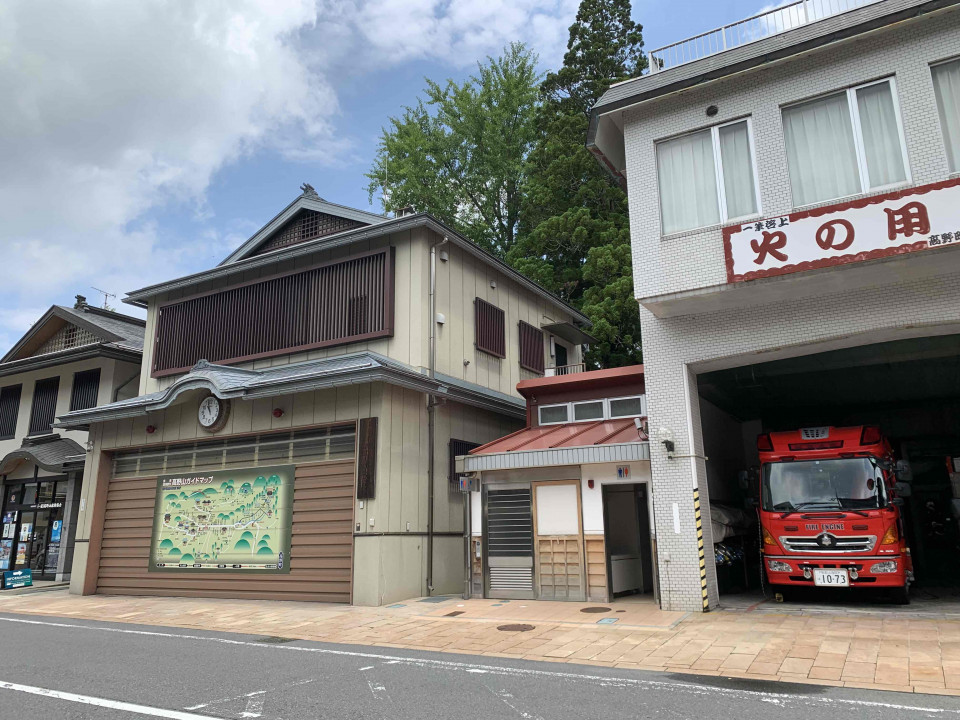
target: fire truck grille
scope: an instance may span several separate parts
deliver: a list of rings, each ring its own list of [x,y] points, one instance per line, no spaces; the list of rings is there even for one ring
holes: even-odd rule
[[[780,542],[786,551],[795,552],[833,554],[852,553],[862,553],[872,551],[876,543],[876,536],[836,536],[825,534],[826,535],[799,537],[780,537]]]

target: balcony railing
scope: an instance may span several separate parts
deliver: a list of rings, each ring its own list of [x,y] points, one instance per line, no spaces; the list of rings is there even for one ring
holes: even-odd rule
[[[565,365],[545,368],[545,377],[550,377],[585,372],[585,363],[579,363],[577,364]]]
[[[847,12],[881,0],[798,0],[779,6],[751,17],[651,51],[648,55],[650,72],[654,73],[691,62],[817,21],[832,16]]]

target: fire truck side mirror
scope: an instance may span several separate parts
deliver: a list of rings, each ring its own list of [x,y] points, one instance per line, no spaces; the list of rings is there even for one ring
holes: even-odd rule
[[[897,507],[901,507],[904,505],[904,501],[902,497],[895,497],[890,500],[890,504]]]
[[[899,459],[896,463],[894,472],[898,481],[907,482],[912,479],[912,469],[908,462]]]
[[[909,483],[899,481],[894,484],[893,488],[900,498],[910,497],[912,493],[912,489]]]

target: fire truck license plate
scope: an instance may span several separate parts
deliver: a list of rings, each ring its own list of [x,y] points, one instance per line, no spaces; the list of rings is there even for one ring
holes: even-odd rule
[[[813,569],[813,577],[815,586],[844,587],[849,586],[848,571],[844,569]]]

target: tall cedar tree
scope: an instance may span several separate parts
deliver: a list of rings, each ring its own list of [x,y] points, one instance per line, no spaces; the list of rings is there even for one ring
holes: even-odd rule
[[[640,75],[646,65],[641,26],[632,21],[629,0],[582,0],[574,24],[570,27],[568,47],[561,70],[547,75],[541,86],[541,104],[537,117],[537,140],[530,154],[520,225],[520,239],[506,256],[510,264],[581,309],[594,323],[592,333],[600,342],[592,345],[586,359],[591,366],[614,367],[642,361],[638,307],[633,292],[627,196],[585,147],[590,109],[612,83]]]
[[[478,245],[502,258],[515,244],[521,208],[521,191],[528,166],[526,161],[535,138],[539,75],[536,69],[538,58],[518,42],[505,48],[503,56],[478,65],[478,72],[460,85],[449,79],[444,86],[427,79],[426,100],[420,99],[415,107],[406,107],[402,116],[390,118],[391,126],[383,130],[375,161],[368,175],[370,198],[381,191],[384,211],[394,211],[409,206],[442,219]]]

